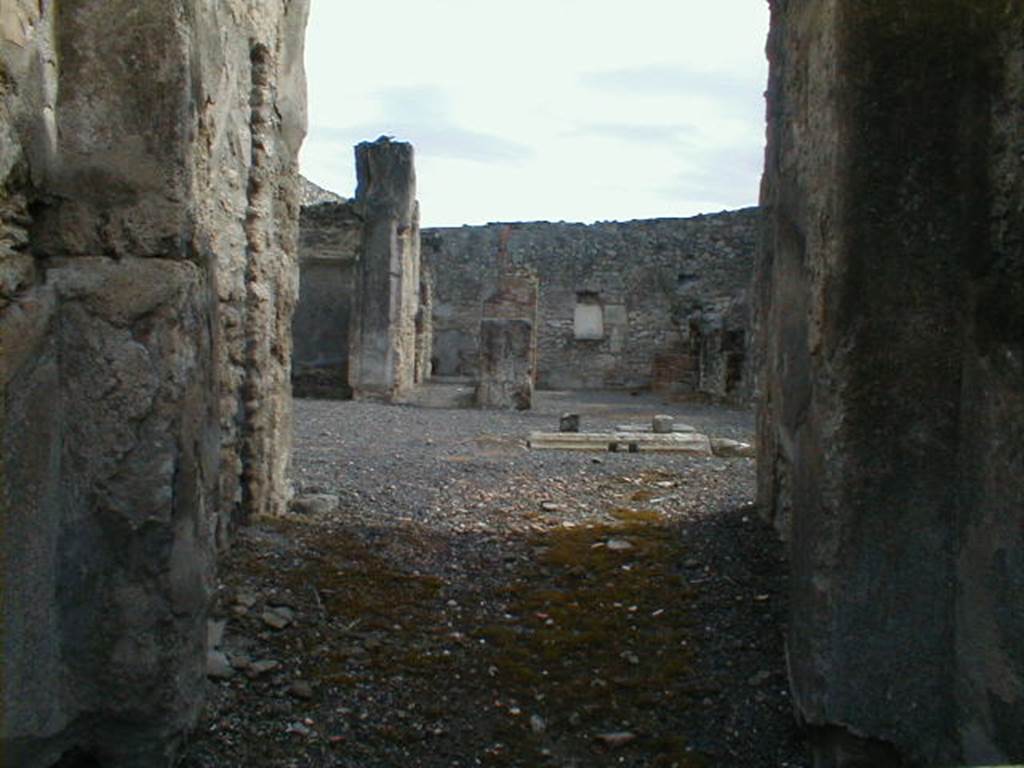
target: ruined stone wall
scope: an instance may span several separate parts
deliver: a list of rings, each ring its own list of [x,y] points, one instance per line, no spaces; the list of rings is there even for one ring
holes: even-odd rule
[[[815,737],[821,765],[892,764],[901,757],[921,765],[998,764],[1024,760],[1024,615],[1020,610],[1024,568],[1024,187],[1020,166],[1024,119],[1024,7],[1019,3],[928,2],[893,3],[882,0],[773,2],[767,167],[761,196],[767,221],[757,291],[760,503],[791,541],[792,613],[788,652],[795,705]]]
[[[667,354],[694,360],[692,367],[673,375],[672,383],[680,391],[700,389],[699,369],[700,343],[692,350],[692,328],[700,328],[702,336],[710,336],[727,322],[741,321],[736,331],[744,337],[747,325],[745,315],[728,310],[745,292],[750,281],[757,231],[756,208],[692,218],[600,223],[592,225],[536,222],[511,225],[507,251],[512,265],[532,269],[540,281],[537,386],[548,388],[646,387],[652,385],[655,357]],[[423,258],[434,273],[434,375],[477,376],[478,336],[482,301],[495,287],[498,275],[497,256],[504,224],[423,230]],[[600,316],[602,328],[595,338],[577,338],[576,307],[582,302],[599,308],[581,312]],[[717,396],[737,397],[737,391],[709,390]],[[707,378],[709,388],[719,379]]]
[[[225,3],[195,3],[194,24],[198,37],[193,53],[202,75],[198,80],[198,140],[193,152],[198,167],[194,194],[202,203],[198,247],[208,249],[215,264],[219,303],[219,374],[222,444],[220,482],[221,507],[241,521],[255,514],[278,514],[286,508],[291,432],[290,364],[291,354],[291,321],[298,290],[297,246],[299,209],[297,154],[306,126],[303,42],[308,0],[280,0],[255,6],[241,0]]]
[[[290,175],[304,128],[301,52],[306,3],[282,0],[254,8],[241,0],[212,4],[195,0],[91,3],[6,0],[0,8],[0,524],[0,642],[0,763],[47,768],[74,750],[107,766],[168,766],[200,707],[205,673],[205,616],[216,538],[236,508],[272,509],[284,495],[283,470],[288,454],[286,379],[296,209]]]
[[[363,219],[357,215],[352,202],[327,202],[302,208],[300,219],[299,261],[300,271],[299,301],[293,319],[293,348],[292,383],[295,396],[348,397],[351,392],[348,383],[348,348],[355,282],[356,266],[363,235]]]

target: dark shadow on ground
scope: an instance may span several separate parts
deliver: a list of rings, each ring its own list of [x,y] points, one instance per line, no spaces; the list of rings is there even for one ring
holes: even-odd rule
[[[453,414],[350,404],[336,422],[377,433],[336,442],[341,459],[310,449],[302,459],[322,485],[339,470],[340,507],[323,515],[259,521],[242,535],[224,564],[214,613],[228,621],[222,648],[235,669],[212,684],[211,702],[185,764],[191,768],[236,764],[259,766],[635,766],[807,766],[786,691],[782,635],[786,606],[783,548],[749,504],[753,465],[751,460],[533,455],[508,436],[533,424],[480,413],[452,429]],[[366,442],[366,456],[396,457],[376,486],[348,464],[352,440]],[[301,411],[299,420],[316,425],[299,444],[311,447],[332,422],[331,411]],[[708,413],[709,422],[742,430],[747,415]],[[424,441],[427,453],[402,453],[417,439]]]

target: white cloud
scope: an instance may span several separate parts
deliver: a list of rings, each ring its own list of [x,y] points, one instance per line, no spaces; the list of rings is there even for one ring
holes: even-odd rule
[[[302,156],[302,169],[312,180],[347,195],[355,188],[352,145],[385,134],[414,142],[417,154],[417,174],[425,225],[471,223],[493,220],[596,220],[695,214],[705,206],[740,206],[755,203],[759,169],[749,158],[760,154],[764,139],[762,91],[766,73],[763,51],[768,17],[764,0],[718,0],[713,4],[680,3],[676,0],[635,0],[627,7],[602,0],[520,0],[515,5],[477,0],[391,0],[384,11],[379,5],[313,0],[307,55],[311,128]]]
[[[468,129],[456,124],[451,115],[448,96],[438,86],[429,86],[385,88],[377,93],[378,113],[373,119],[346,126],[315,126],[311,131],[318,139],[338,143],[354,144],[384,135],[413,143],[418,155],[483,162],[516,163],[529,159],[533,153],[530,147],[506,138]]]
[[[644,123],[633,123],[596,122],[583,124],[567,135],[574,137],[594,137],[624,142],[652,143],[679,146],[692,141],[697,134],[697,130],[694,126],[685,124],[671,125],[659,125]]]

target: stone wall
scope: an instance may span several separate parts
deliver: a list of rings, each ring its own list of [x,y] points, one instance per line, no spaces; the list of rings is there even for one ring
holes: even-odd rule
[[[1024,128],[1024,7],[1019,3],[893,3],[885,0],[773,2],[767,165],[762,194],[767,223],[756,292],[759,369],[759,500],[791,542],[792,612],[788,649],[794,704],[815,737],[820,765],[995,764],[1024,761],[1024,468],[1024,184],[1020,166]]]
[[[423,231],[423,257],[434,273],[434,375],[478,376],[481,302],[496,286],[502,233],[510,228],[507,249],[511,265],[533,270],[540,284],[537,383],[542,388],[627,388],[651,386],[655,380],[655,359],[662,354],[680,359],[662,384],[676,391],[705,391],[720,398],[745,399],[743,364],[738,380],[714,373],[723,332],[746,350],[746,313],[733,310],[738,301],[742,304],[750,280],[757,235],[757,208],[691,218],[601,223],[590,225],[542,222],[432,229]]]
[[[217,537],[225,541],[232,517],[279,508],[285,496],[284,473],[288,455],[288,322],[294,296],[295,154],[304,132],[302,42],[306,3],[278,0],[255,10],[240,0],[211,4],[194,0],[91,3],[5,0],[0,11],[0,569],[3,653],[0,672],[0,761],[7,765],[47,768],[69,753],[109,766],[168,766],[199,709],[205,680],[205,614]]]
[[[348,353],[351,316],[355,286],[355,271],[363,234],[363,222],[351,202],[327,202],[303,207],[301,211],[299,253],[300,275],[299,301],[293,319],[293,359],[292,374],[293,392],[296,396],[347,397],[352,393],[348,383]]]

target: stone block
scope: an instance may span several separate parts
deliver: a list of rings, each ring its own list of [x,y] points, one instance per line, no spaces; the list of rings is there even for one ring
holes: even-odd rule
[[[555,433],[531,432],[528,439],[528,446],[534,450],[565,450],[595,452],[613,452],[632,453],[665,452],[699,456],[712,456],[712,451],[709,439],[706,435],[698,433],[656,434],[648,432],[631,433],[627,432]]]
[[[674,430],[674,419],[672,416],[664,415],[655,415],[652,420],[652,432],[660,434],[671,434]]]
[[[480,376],[475,400],[480,407],[491,408],[525,410],[531,408],[533,391],[533,374],[531,362],[534,334],[533,324],[529,320],[515,319],[483,319],[480,328]]]

